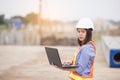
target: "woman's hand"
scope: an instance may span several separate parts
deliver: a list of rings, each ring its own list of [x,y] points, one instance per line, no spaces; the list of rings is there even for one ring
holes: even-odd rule
[[[59,70],[70,71],[75,71],[75,69],[73,68],[67,68],[59,67],[53,64],[51,65],[54,66],[56,68],[61,69]],[[67,64],[68,62],[66,64],[66,61],[63,65]]]
[[[65,71],[75,71],[75,69],[73,68],[58,68]]]
[[[63,63],[64,64],[70,64],[71,66],[72,62],[73,61],[68,61]]]

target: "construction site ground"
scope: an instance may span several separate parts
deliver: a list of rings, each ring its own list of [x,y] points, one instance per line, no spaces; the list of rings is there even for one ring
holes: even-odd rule
[[[61,70],[58,69],[52,66],[50,66],[45,52],[44,46],[22,46],[18,45],[14,46],[8,45],[7,46],[1,45],[0,48],[0,80],[69,80],[68,76],[69,72]],[[110,68],[107,63],[102,50],[100,41],[96,41],[97,51],[95,60],[94,73],[94,80],[120,80],[120,68]],[[77,46],[51,46],[58,48],[62,62],[67,61],[68,61],[72,60],[73,56],[73,54]]]

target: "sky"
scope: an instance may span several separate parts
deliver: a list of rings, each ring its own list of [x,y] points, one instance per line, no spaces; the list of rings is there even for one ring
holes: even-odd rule
[[[100,18],[102,18],[116,21],[120,21],[120,0],[41,0],[42,7],[41,8],[42,18],[54,20],[58,20],[67,21],[77,20],[82,17],[89,17],[93,19]],[[5,18],[10,18],[12,16],[18,15],[23,16],[27,15],[27,14],[32,12],[39,13],[40,13],[39,8],[40,0],[0,0],[0,14],[5,14]]]

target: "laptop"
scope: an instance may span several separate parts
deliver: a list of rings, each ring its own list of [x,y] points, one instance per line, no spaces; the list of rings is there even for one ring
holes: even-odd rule
[[[58,51],[58,49],[57,48],[45,47],[45,49],[48,59],[50,65],[56,65],[57,67],[68,68],[75,68],[79,66],[67,64],[62,64],[61,61]]]

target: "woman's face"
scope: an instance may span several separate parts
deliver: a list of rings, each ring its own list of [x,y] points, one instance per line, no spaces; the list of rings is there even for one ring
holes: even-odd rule
[[[77,30],[78,38],[80,41],[84,41],[85,40],[87,31],[86,30],[82,28],[78,28]]]

